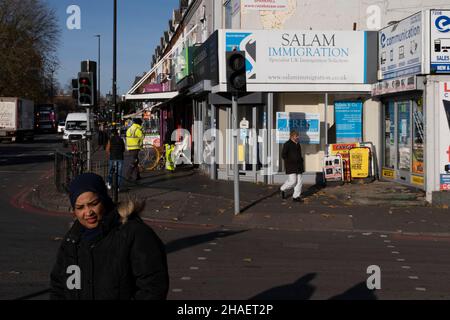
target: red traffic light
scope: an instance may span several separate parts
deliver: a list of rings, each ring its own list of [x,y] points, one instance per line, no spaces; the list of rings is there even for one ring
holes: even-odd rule
[[[90,82],[88,78],[80,78],[79,81],[80,84],[85,85],[89,85]]]
[[[80,72],[78,75],[78,102],[80,106],[93,106],[95,102],[95,89],[94,84],[93,73],[87,72]]]

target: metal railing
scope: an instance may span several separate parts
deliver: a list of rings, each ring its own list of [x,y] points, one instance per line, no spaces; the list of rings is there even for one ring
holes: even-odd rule
[[[70,184],[76,176],[88,172],[92,172],[106,178],[108,173],[108,161],[104,159],[95,159],[95,152],[91,160],[91,170],[88,170],[87,165],[87,146],[86,139],[71,143],[71,151],[65,153],[59,152],[55,152],[54,173],[54,181],[57,191],[63,193],[67,193]]]

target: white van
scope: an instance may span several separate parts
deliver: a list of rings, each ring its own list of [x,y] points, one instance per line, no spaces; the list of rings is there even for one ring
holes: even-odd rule
[[[84,139],[86,139],[87,127],[87,122],[88,120],[87,113],[69,113],[66,118],[63,138],[63,142],[64,146],[67,146],[69,142]]]

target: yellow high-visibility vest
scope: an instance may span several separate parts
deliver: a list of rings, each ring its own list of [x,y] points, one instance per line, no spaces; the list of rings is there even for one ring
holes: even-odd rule
[[[142,131],[142,127],[138,124],[134,124],[127,130],[126,135],[127,150],[137,150],[141,149],[143,145],[144,135]]]
[[[175,148],[175,145],[173,145],[165,144],[166,156],[166,170],[170,171],[174,171],[175,169],[175,165],[173,161],[172,154]]]

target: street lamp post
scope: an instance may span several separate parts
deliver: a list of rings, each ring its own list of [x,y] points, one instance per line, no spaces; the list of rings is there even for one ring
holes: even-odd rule
[[[113,97],[113,110],[114,108],[113,122],[115,123],[119,120],[116,119],[117,115],[117,103],[116,99],[117,95],[117,0],[114,0],[114,15],[113,38],[113,86],[112,91]],[[113,199],[114,203],[118,204],[118,170],[117,166],[114,171],[113,180]],[[115,125],[114,130],[120,129],[120,127]]]
[[[112,91],[113,97],[113,101],[114,115],[113,122],[117,122],[117,99],[116,101],[117,93],[117,0],[114,0],[114,17],[113,38],[113,93]]]
[[[100,107],[101,89],[101,48],[101,35],[96,35],[94,36],[98,38],[98,71],[97,75],[98,79],[97,102],[97,106]]]

